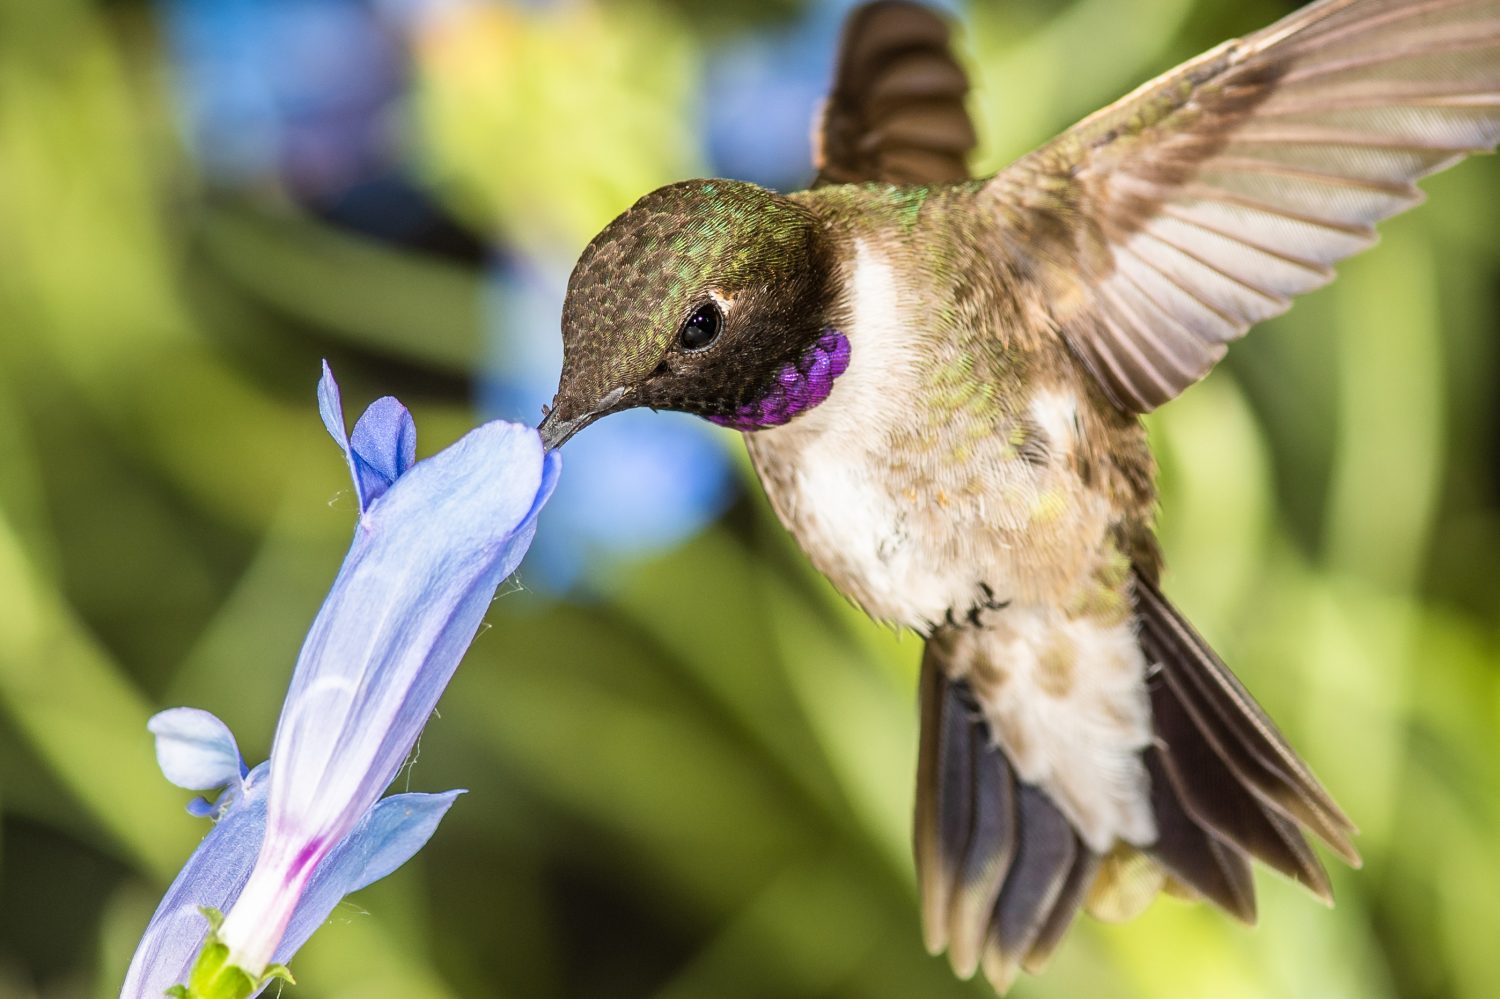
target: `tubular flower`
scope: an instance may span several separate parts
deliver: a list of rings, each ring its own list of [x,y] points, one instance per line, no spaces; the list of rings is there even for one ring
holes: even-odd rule
[[[158,907],[134,958],[121,996],[156,996],[176,984],[178,994],[209,999],[241,999],[257,992],[320,924],[344,895],[393,871],[424,844],[457,794],[380,796],[395,777],[478,628],[499,584],[515,569],[533,537],[536,515],[552,490],[560,464],[556,453],[546,454],[534,429],[498,422],[485,424],[430,460],[414,463],[415,431],[410,415],[394,398],[377,400],[346,435],[337,385],[325,365],[319,392],[320,412],[349,463],[361,512],[353,544],[300,652],[267,763],[247,772],[227,728],[209,713],[179,707],[152,718],[159,760],[168,779],[191,790],[223,790],[212,806],[201,798],[188,808],[196,814],[214,814],[218,820]]]

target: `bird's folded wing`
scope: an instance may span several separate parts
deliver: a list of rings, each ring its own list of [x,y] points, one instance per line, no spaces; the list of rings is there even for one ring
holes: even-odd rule
[[[1285,311],[1292,297],[1328,282],[1333,264],[1374,242],[1373,224],[1420,201],[1414,181],[1500,141],[1500,0],[1321,0],[1256,34],[1223,45],[1135,91],[983,183],[978,198],[1002,220],[1012,261],[1036,281],[1057,329],[1123,411],[1149,412],[1201,378],[1252,324]]]
[[[855,10],[845,23],[833,88],[814,125],[816,184],[883,182],[899,184],[925,184],[969,179],[966,159],[977,140],[964,104],[969,82],[948,47],[948,25],[934,11],[899,0],[881,0]]]

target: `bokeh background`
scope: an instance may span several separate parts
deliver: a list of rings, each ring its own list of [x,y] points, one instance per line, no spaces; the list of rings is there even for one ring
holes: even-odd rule
[[[6,0],[0,3],[0,997],[112,997],[155,901],[204,829],[157,771],[144,721],[166,705],[204,706],[229,721],[251,763],[264,759],[296,649],[349,541],[355,504],[313,407],[319,358],[331,359],[351,410],[391,392],[412,406],[428,454],[483,417],[535,420],[553,385],[561,293],[571,260],[594,231],[650,187],[708,173],[794,188],[808,181],[807,120],[829,74],[843,2],[336,0]],[[617,416],[580,437],[519,582],[508,585],[400,783],[416,791],[469,787],[426,851],[395,876],[347,901],[295,961],[298,997],[933,997],[986,995],[921,951],[908,845],[919,643],[866,623],[805,566],[758,496],[736,435],[682,417]],[[1479,159],[1427,182],[1431,203],[1384,226],[1384,244],[1238,347],[1215,375],[1149,422],[1162,456],[1167,587],[1257,694],[1363,829],[1364,871],[1335,870],[1335,911],[1263,871],[1258,929],[1170,899],[1126,927],[1082,921],[1045,976],[1018,984],[1017,996],[1500,996],[1500,243],[1500,162]],[[977,0],[958,12],[983,145],[975,168],[990,170],[1161,69],[1291,10],[1285,0]]]

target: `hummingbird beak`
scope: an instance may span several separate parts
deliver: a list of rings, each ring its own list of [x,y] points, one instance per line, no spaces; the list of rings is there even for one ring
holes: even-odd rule
[[[538,427],[543,445],[549,451],[559,448],[576,433],[598,418],[599,414],[592,412],[588,412],[572,417],[562,417],[560,408],[553,408],[547,414]]]
[[[576,413],[572,412],[566,401],[559,399],[547,413],[538,428],[544,447],[549,451],[558,449],[575,434],[600,418],[614,411],[626,392],[622,386],[607,393],[592,406]]]

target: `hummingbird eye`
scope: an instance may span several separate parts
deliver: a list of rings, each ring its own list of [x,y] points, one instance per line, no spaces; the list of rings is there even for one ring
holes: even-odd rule
[[[715,303],[709,302],[699,305],[684,323],[679,334],[679,342],[684,349],[694,351],[703,349],[713,343],[721,331],[723,319],[721,311]]]

